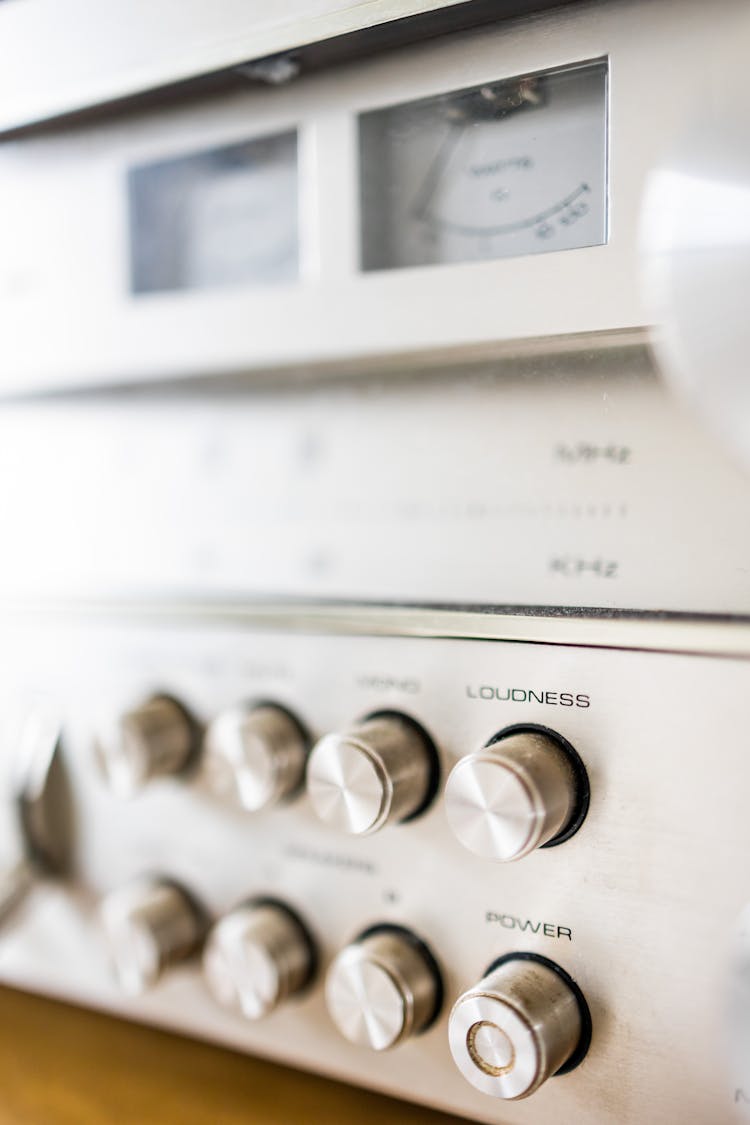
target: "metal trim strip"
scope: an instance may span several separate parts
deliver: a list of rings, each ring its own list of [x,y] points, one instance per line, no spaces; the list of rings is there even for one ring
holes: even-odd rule
[[[166,600],[48,603],[21,603],[0,608],[0,618],[30,622],[69,620],[140,623],[145,620],[171,627],[200,625],[308,632],[494,641],[699,655],[750,660],[750,619],[667,615],[544,611],[524,612],[522,607],[504,611],[348,603],[322,603],[288,600],[248,601]]]
[[[223,0],[213,2],[209,24],[200,4],[186,5],[182,0],[138,1],[109,0],[94,7],[86,0],[39,0],[33,5],[11,5],[0,12],[0,135],[13,136],[60,122],[64,127],[92,113],[129,112],[166,99],[211,95],[261,74],[257,64],[293,53],[295,63],[290,72],[315,70],[430,38],[563,6],[572,0],[325,0],[309,12],[304,0],[294,0],[279,14],[270,14],[262,3],[239,5]],[[257,67],[242,78],[242,68],[252,63]]]

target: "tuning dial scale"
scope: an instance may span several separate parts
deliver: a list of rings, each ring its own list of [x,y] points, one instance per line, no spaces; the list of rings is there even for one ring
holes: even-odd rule
[[[206,925],[202,910],[187,891],[176,883],[163,879],[145,878],[111,892],[100,905],[101,920],[116,977],[123,991],[131,995],[140,995],[153,987],[166,969],[191,957],[198,949],[204,937]]]
[[[482,857],[502,862],[520,859],[538,848],[553,846],[571,837],[581,825],[588,809],[589,789],[585,768],[574,748],[557,734],[541,726],[510,727],[496,735],[480,750],[461,759],[450,772],[445,791],[445,810],[450,827],[457,838],[468,850]]]
[[[336,829],[352,835],[368,835],[387,825],[413,819],[429,805],[437,789],[439,768],[436,749],[429,736],[415,720],[398,712],[380,712],[370,716],[341,733],[332,733],[323,737],[312,750],[307,771],[307,790],[313,809],[323,822]]]
[[[276,704],[264,703],[243,706],[222,712],[209,725],[203,743],[202,773],[207,786],[217,797],[229,801],[246,811],[253,812],[276,805],[292,797],[302,785],[309,746],[309,739],[301,723],[286,709]]]
[[[161,694],[150,697],[131,710],[124,713],[116,722],[112,731],[97,739],[95,746],[96,757],[101,771],[110,788],[116,795],[127,798],[133,796],[152,780],[182,773],[193,761],[199,748],[200,732],[196,722],[179,702],[170,696]]]
[[[337,955],[328,972],[325,989],[329,1014],[342,1035],[353,1044],[379,1051],[389,1049],[426,1030],[437,1017],[442,1003],[443,989],[439,967],[427,946],[410,931],[398,926],[383,924],[368,929]]]
[[[466,992],[456,1001],[449,1018],[449,1046],[456,1065],[468,1082],[485,1094],[507,1100],[518,1100],[530,1096],[551,1076],[565,1073],[578,1065],[586,1054],[591,1036],[590,1013],[583,994],[574,981],[556,963],[534,954],[515,953],[505,956],[494,963],[475,987]]]
[[[286,1000],[304,991],[314,976],[317,960],[315,945],[305,925],[290,908],[274,900],[256,900],[237,907],[218,921],[208,935],[203,956],[204,974],[210,990],[217,1002],[224,1007],[236,1011],[249,1020],[257,1020],[267,1016]]]

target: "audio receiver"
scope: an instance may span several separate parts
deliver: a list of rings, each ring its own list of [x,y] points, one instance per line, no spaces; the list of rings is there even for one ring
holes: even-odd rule
[[[479,1121],[540,1125],[731,1125],[750,1107],[750,916],[747,719],[750,684],[750,551],[747,159],[746,6],[737,0],[380,2],[270,5],[155,6],[149,37],[129,10],[107,24],[94,13],[82,56],[78,0],[64,0],[67,22],[38,0],[56,34],[54,58],[34,39],[30,5],[0,5],[0,112],[0,779],[0,981],[334,1076]]]

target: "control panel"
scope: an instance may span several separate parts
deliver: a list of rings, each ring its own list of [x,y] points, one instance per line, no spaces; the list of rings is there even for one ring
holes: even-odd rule
[[[32,718],[47,762],[51,730],[66,793],[24,828],[28,846],[44,831],[66,846],[66,866],[38,866],[0,928],[0,979],[331,1074],[487,1122],[526,1122],[532,1100],[535,1122],[731,1122],[738,1096],[725,1055],[730,946],[748,888],[737,877],[736,858],[750,847],[741,775],[749,665],[732,651],[737,628],[716,626],[703,644],[681,652],[667,623],[605,621],[586,639],[564,623],[542,643],[502,640],[503,619],[490,619],[497,636],[449,636],[448,622],[416,613],[397,636],[367,636],[353,615],[326,630],[301,624],[290,607],[285,625],[263,626],[259,617],[163,615],[6,622],[2,648],[3,772],[18,778],[17,752]]]
[[[274,54],[271,22],[236,72],[216,74],[218,42],[240,49],[230,0],[212,6],[210,43],[181,59],[181,76],[202,83],[87,114],[115,85],[79,91],[78,118],[42,123],[43,107],[74,108],[50,71],[33,104],[0,111],[0,322],[0,980],[342,1079],[493,1125],[730,1125],[750,1104],[750,910],[747,723],[750,659],[747,477],[733,456],[747,454],[747,171],[744,150],[747,13],[737,0],[620,0],[616,3],[433,3],[335,3],[284,25],[321,53]],[[167,71],[131,74],[123,92],[169,80]],[[670,384],[710,422],[707,430],[670,392]],[[241,13],[246,35],[269,4]]]

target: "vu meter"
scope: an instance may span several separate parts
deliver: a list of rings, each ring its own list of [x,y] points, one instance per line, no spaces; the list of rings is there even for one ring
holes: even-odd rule
[[[260,285],[294,281],[298,273],[297,185],[297,132],[287,131],[133,167],[127,172],[131,239],[131,288],[134,293],[216,288],[234,285]]]
[[[601,244],[606,241],[607,218],[606,181],[606,63],[598,61],[543,74],[525,76],[370,112],[360,117],[360,155],[362,171],[362,267],[371,270],[510,257]]]

